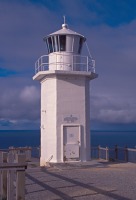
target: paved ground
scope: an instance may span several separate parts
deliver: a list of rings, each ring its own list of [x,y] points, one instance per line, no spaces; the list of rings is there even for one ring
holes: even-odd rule
[[[83,163],[74,163],[58,164],[54,164],[49,167],[40,168],[38,163],[36,162],[29,163],[28,168],[26,171],[26,200],[87,200],[136,200],[136,164],[130,163],[110,163],[102,161],[96,161],[94,160],[89,162]]]

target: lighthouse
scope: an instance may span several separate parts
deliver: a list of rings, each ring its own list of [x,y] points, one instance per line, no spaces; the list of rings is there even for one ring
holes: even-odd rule
[[[90,81],[96,78],[97,74],[95,72],[95,63],[91,56],[85,56],[81,54],[84,43],[86,43],[86,38],[82,35],[74,31],[70,30],[64,19],[64,24],[62,24],[62,28],[55,32],[44,37],[43,39],[46,44],[48,52],[48,55],[43,55],[36,61],[35,66],[35,74],[32,80],[38,80],[41,84],[41,127],[40,125],[41,133],[41,149],[40,166],[45,166],[47,162],[59,163],[68,162],[74,161],[83,162],[87,161],[91,159],[90,152],[91,154],[90,145],[90,94],[89,89],[90,85]]]

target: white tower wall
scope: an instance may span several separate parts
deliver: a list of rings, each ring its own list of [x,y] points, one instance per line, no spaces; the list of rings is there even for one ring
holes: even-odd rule
[[[55,77],[49,78],[51,77],[47,77],[47,79],[42,80],[41,83],[41,158],[40,162],[41,164],[46,162],[51,159],[51,158],[53,154],[53,159],[55,162],[56,146],[56,136],[57,138],[56,129],[56,106],[53,105],[56,105],[56,81]]]
[[[88,87],[89,83],[89,79],[84,76],[78,76],[71,73],[69,77],[69,75],[61,76],[59,76],[57,80],[57,92],[58,90],[57,97],[57,132],[58,136],[57,139],[58,150],[57,154],[58,162],[63,162],[64,160],[64,127],[80,127],[79,140],[79,147],[80,145],[79,154],[80,154],[79,159],[81,161],[85,161],[90,159],[90,123],[87,123],[87,120],[90,119],[90,111],[89,107],[87,107],[89,104],[89,92]]]
[[[46,72],[40,72],[35,75],[34,79],[40,80],[41,84],[41,152],[40,165],[43,166],[48,162],[62,162],[71,160],[86,161],[90,159],[90,111],[89,107],[90,103],[89,92],[89,81],[94,78],[94,74],[90,72],[58,71],[48,71]],[[65,132],[69,132],[68,135],[77,134],[77,136],[72,137],[78,137],[78,141],[73,141],[69,139],[68,143],[65,144],[66,136]],[[70,150],[69,154],[74,151],[78,156],[69,157],[67,154]],[[65,152],[65,147],[66,149],[67,152]]]
[[[72,70],[76,71],[80,71],[80,64],[81,56],[77,55],[73,55],[73,53],[69,52],[70,53],[64,52],[58,52],[60,53],[53,52],[55,53],[50,53],[49,60],[49,70],[59,70],[74,71]]]

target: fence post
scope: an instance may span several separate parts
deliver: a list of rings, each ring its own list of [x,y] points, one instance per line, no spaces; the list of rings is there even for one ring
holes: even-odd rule
[[[98,159],[100,159],[100,144],[98,147]]]
[[[2,170],[0,170],[0,200],[2,197],[3,186],[2,183],[3,185],[2,176]],[[0,150],[0,163],[3,163],[2,156],[2,152]]]
[[[106,149],[106,160],[109,161],[109,150],[107,146]]]
[[[27,148],[26,153],[26,161],[29,161],[27,162],[31,161],[31,150],[32,152],[31,147],[25,147]]]
[[[7,171],[2,171],[2,198],[5,199],[7,198]],[[7,157],[8,153],[6,152],[2,152],[2,161],[3,163],[7,163]]]
[[[128,162],[128,149],[126,145],[124,149],[125,157],[125,161]]]
[[[25,169],[23,170],[17,170],[17,174],[16,185],[16,200],[25,200]],[[26,154],[18,154],[17,157],[17,162],[20,164],[25,163],[26,158],[25,155]]]
[[[118,145],[115,145],[115,160],[118,160]]]
[[[13,200],[14,198],[14,178],[15,172],[12,170],[8,170],[7,175],[8,182],[7,183],[7,199],[9,200]],[[12,151],[8,153],[8,158],[7,159],[8,163],[13,163],[14,161],[14,152]]]

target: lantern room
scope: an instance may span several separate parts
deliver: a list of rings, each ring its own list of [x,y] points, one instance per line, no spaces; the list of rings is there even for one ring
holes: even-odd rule
[[[48,53],[60,52],[60,53],[64,52],[76,54],[78,55],[81,54],[82,47],[85,40],[86,40],[85,37],[69,29],[67,24],[62,24],[62,29],[54,33],[53,33],[46,37],[44,37],[44,41],[45,41],[47,45]]]
[[[69,29],[67,24],[62,24],[62,29],[51,34],[47,36],[43,39],[46,43],[49,56],[49,70],[57,70],[76,71],[80,71],[80,65],[79,65],[81,61],[81,54],[83,43],[85,42],[86,38],[82,35],[75,32]]]

